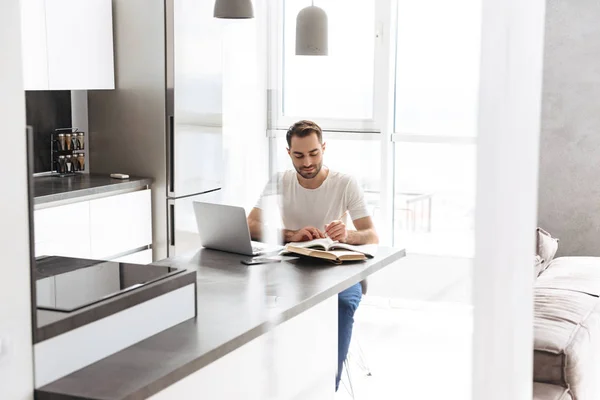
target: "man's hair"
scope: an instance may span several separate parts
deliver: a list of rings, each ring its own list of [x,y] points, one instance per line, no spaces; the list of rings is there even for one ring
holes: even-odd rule
[[[288,130],[286,136],[287,143],[289,148],[291,148],[291,141],[293,136],[296,136],[302,138],[310,135],[315,132],[319,141],[322,145],[322,131],[320,127],[315,122],[307,120],[301,120],[292,125]]]

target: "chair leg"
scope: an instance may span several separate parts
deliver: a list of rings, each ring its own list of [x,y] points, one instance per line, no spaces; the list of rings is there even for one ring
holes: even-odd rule
[[[358,363],[362,370],[365,371],[367,376],[372,376],[372,373],[369,367],[365,356],[359,341],[357,340],[356,344],[358,351]]]
[[[365,372],[367,376],[373,376],[369,366],[361,345],[358,331],[355,329],[351,343],[350,348],[348,355],[348,359],[357,364],[361,370]]]
[[[355,395],[352,384],[348,360],[345,360],[344,363],[344,368],[346,372],[347,380],[348,380],[349,392],[353,400],[355,399]]]

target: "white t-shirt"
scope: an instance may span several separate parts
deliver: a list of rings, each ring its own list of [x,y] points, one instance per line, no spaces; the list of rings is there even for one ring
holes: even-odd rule
[[[277,202],[284,229],[297,230],[307,226],[311,226],[323,230],[325,225],[339,218],[348,210],[352,221],[369,216],[369,213],[364,200],[364,194],[357,182],[352,176],[330,170],[328,176],[317,189],[309,189],[302,187],[298,181],[296,170],[288,170],[273,177],[264,190],[255,207],[264,210],[268,203],[266,201],[269,196],[278,196]],[[348,225],[347,214],[342,220]]]

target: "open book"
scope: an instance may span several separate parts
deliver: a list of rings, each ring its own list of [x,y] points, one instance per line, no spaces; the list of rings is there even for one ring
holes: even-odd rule
[[[344,261],[359,261],[374,257],[368,252],[366,246],[356,246],[338,242],[327,237],[320,239],[316,239],[304,242],[292,242],[287,244],[282,253],[291,253],[329,260],[338,264]]]

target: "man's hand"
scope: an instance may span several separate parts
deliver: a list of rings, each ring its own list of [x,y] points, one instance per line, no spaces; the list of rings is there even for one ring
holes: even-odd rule
[[[325,232],[332,240],[342,242],[346,242],[348,236],[348,232],[344,223],[340,220],[334,220],[325,226]]]
[[[308,226],[310,227],[305,227],[296,231],[293,231],[291,236],[289,236],[289,242],[295,242],[308,241],[319,238],[324,238],[325,234],[317,228]]]

